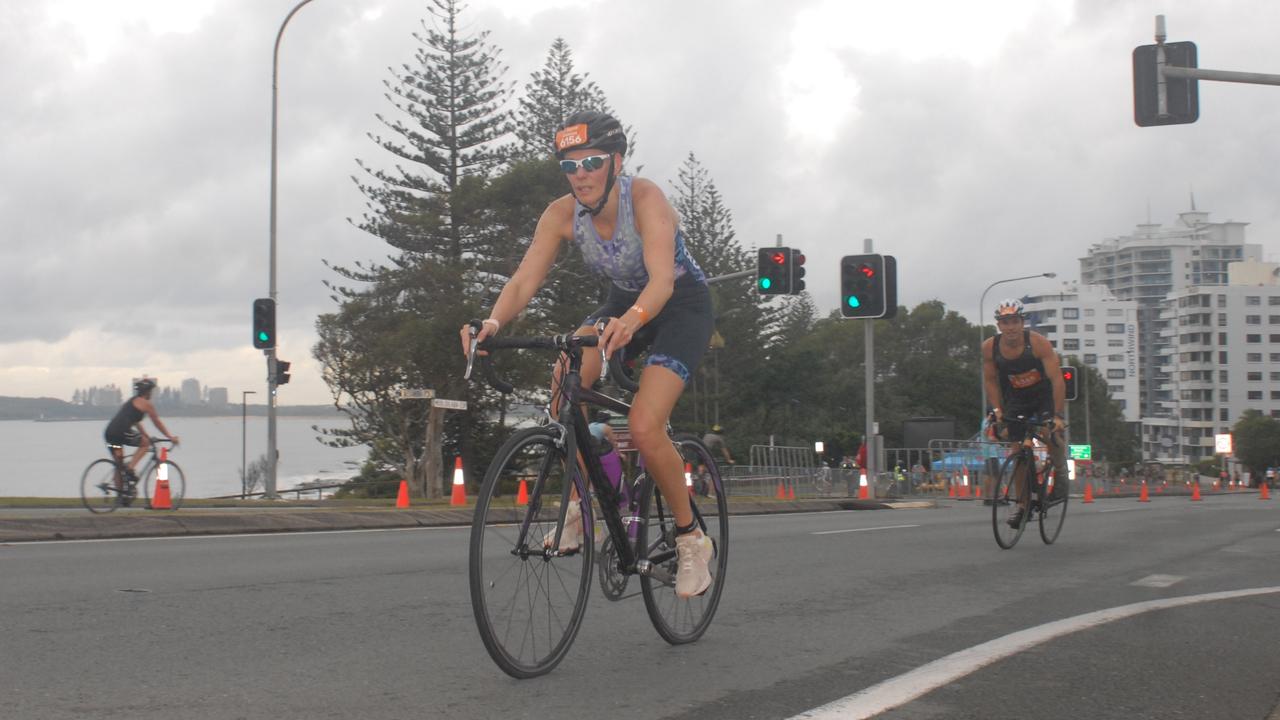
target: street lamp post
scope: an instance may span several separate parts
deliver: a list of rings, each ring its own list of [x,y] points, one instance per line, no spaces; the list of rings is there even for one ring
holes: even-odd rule
[[[293,7],[280,26],[275,42],[273,54],[271,118],[269,233],[269,296],[273,301],[277,301],[277,162],[278,72],[280,44],[287,24],[298,11],[312,0],[302,0]],[[264,486],[264,497],[276,498],[277,460],[277,409],[276,394],[277,388],[276,351],[274,342],[272,347],[264,350],[268,366],[267,391],[268,439],[267,448],[268,468]]]
[[[247,462],[246,451],[247,429],[247,394],[256,394],[256,391],[242,391],[242,472],[241,476],[242,482],[242,499],[245,499],[247,495]]]
[[[1012,282],[1043,277],[1052,279],[1056,277],[1056,273],[1051,272],[1037,274],[999,280],[992,283],[986,287],[980,297],[978,321],[979,329],[979,348],[981,353],[982,344],[985,339],[985,326],[984,307],[986,293],[997,285]],[[985,384],[985,378],[983,374],[983,365],[986,358],[980,358],[979,367],[980,391],[980,408],[979,429],[985,416],[987,402]]]

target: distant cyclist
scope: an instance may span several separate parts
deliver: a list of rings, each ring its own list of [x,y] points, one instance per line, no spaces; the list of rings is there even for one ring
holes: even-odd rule
[[[148,450],[151,444],[149,436],[144,430],[142,421],[144,417],[149,417],[157,429],[176,445],[180,444],[178,436],[171,434],[162,422],[150,397],[156,386],[155,381],[149,378],[142,378],[134,383],[134,396],[124,403],[108,425],[104,433],[105,440],[116,460],[123,461],[123,446],[138,447],[126,463],[126,479],[132,482],[137,482],[135,471],[141,459]]]
[[[1005,300],[997,305],[994,315],[999,332],[996,336],[985,340],[981,349],[986,391],[995,406],[990,409],[997,426],[1006,417],[1020,416],[1042,421],[1049,416],[1053,416],[1053,430],[1050,437],[1049,452],[1059,482],[1055,484],[1055,493],[1066,489],[1067,470],[1064,435],[1065,386],[1058,357],[1052,345],[1045,336],[1024,328],[1025,312],[1022,301],[1014,298]],[[1015,443],[1026,438],[1027,427],[1014,423],[1007,426],[1005,439]],[[1020,498],[1009,519],[1009,525],[1018,525],[1029,498]]]
[[[731,465],[735,463],[728,449],[727,444],[723,435],[723,427],[717,423],[712,426],[709,431],[703,436],[702,441],[709,451],[714,455],[718,452],[721,454],[725,462]]]

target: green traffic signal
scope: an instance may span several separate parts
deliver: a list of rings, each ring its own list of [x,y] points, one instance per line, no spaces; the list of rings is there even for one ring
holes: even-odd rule
[[[261,330],[258,334],[259,341],[264,343],[270,340],[270,338],[267,332]]]
[[[759,284],[760,288],[764,290],[768,290],[772,284],[771,278],[764,277],[759,279]]]
[[[859,300],[856,296],[849,296],[847,300],[847,304],[852,308],[860,307],[861,304]]]

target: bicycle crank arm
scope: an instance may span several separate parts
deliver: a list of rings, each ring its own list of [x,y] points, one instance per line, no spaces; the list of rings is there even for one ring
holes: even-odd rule
[[[638,574],[649,577],[667,586],[674,586],[675,581],[675,577],[662,566],[653,563],[645,558],[636,562],[636,570]]]

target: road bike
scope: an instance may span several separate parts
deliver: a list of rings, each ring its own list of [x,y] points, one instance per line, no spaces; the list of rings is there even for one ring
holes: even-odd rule
[[[1002,464],[992,496],[992,524],[996,541],[1001,548],[1010,549],[1018,542],[1032,514],[1038,517],[1040,537],[1045,544],[1052,544],[1058,537],[1065,519],[1068,501],[1069,482],[1067,478],[1059,478],[1050,458],[1042,461],[1037,458],[1037,449],[1047,450],[1052,430],[1052,421],[1043,421],[1022,416],[1004,418],[1006,426],[1011,424],[1025,427],[1026,435]]]
[[[560,352],[564,360],[555,384],[561,397],[555,418],[548,409],[544,424],[517,431],[506,440],[488,466],[477,499],[470,540],[469,576],[472,606],[481,638],[492,659],[504,672],[519,679],[546,674],[564,659],[583,621],[595,566],[595,511],[591,501],[593,489],[606,535],[599,550],[608,566],[601,583],[607,594],[620,598],[631,576],[637,576],[648,616],[658,634],[670,644],[692,643],[703,635],[712,621],[724,588],[727,566],[728,512],[723,483],[707,448],[694,436],[671,438],[687,469],[705,465],[714,497],[691,496],[690,502],[697,525],[713,541],[712,583],[704,594],[681,600],[673,592],[677,568],[674,518],[651,477],[644,471],[624,491],[612,485],[594,452],[578,452],[592,447],[583,403],[625,415],[631,409],[627,402],[581,386],[582,352],[597,347],[597,336],[560,335],[540,337],[489,338],[477,345],[473,338],[466,375],[469,379],[477,359],[488,381],[498,391],[509,394],[514,388],[495,374],[491,353],[503,349],[539,349]],[[560,549],[571,504],[581,516],[582,538],[578,548]],[[608,363],[616,384],[634,391],[615,355]]]
[[[152,437],[149,451],[149,456],[142,468],[132,479],[128,476],[126,459],[116,460],[113,452],[109,457],[96,460],[90,463],[82,475],[80,489],[82,502],[89,511],[100,514],[112,512],[118,508],[131,506],[138,496],[138,484],[142,485],[143,506],[151,510],[157,481],[164,480],[168,483],[171,509],[175,510],[180,507],[185,496],[185,476],[181,468],[171,459],[160,460],[158,448],[162,443],[171,443],[169,439]],[[129,447],[115,446],[127,452]]]

